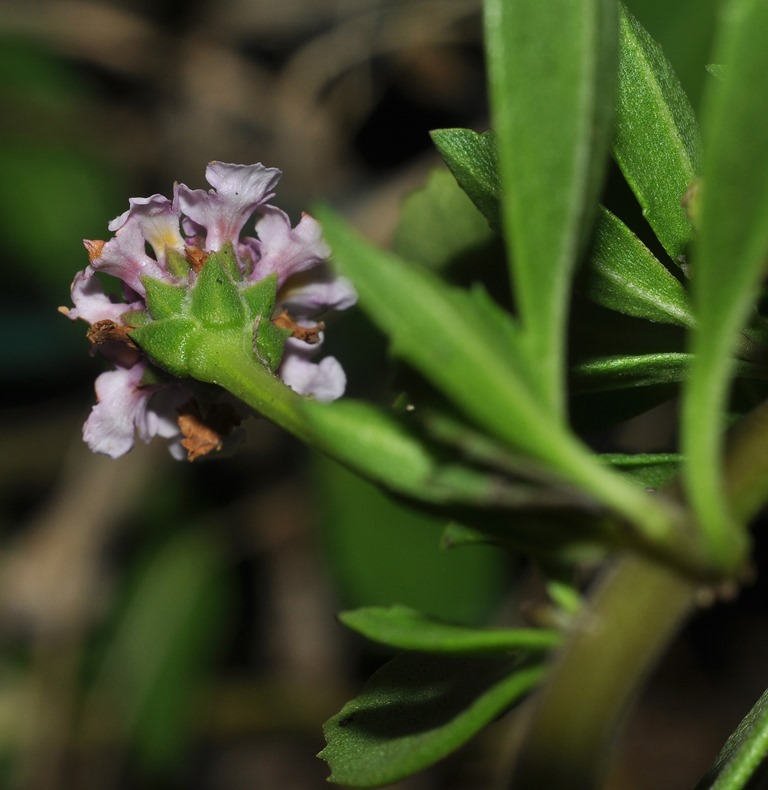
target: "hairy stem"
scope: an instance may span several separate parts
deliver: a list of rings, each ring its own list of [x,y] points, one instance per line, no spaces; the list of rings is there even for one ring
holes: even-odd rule
[[[599,786],[607,767],[607,757],[618,727],[643,682],[672,637],[693,607],[696,588],[694,581],[639,555],[627,555],[619,560],[602,581],[574,634],[555,660],[550,677],[535,703],[526,740],[510,786],[516,790],[540,790],[544,788],[567,788],[571,790],[593,790]]]

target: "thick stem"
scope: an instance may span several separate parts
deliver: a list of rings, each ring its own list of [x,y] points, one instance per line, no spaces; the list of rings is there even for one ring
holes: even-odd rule
[[[629,555],[620,559],[603,580],[572,637],[555,660],[550,677],[534,704],[528,734],[510,785],[515,790],[534,790],[567,788],[571,790],[595,790],[604,776],[610,747],[621,721],[643,682],[674,634],[693,607],[696,588],[694,581],[638,555]]]

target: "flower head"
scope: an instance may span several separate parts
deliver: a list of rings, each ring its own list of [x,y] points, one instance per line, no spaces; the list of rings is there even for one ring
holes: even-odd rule
[[[320,317],[329,311],[346,309],[357,300],[353,287],[328,267],[329,251],[316,221],[305,213],[294,228],[285,212],[269,204],[281,173],[274,168],[213,162],[206,168],[207,191],[176,184],[172,200],[161,195],[130,199],[128,210],[108,224],[114,236],[107,241],[85,241],[90,263],[72,281],[72,308],[60,309],[70,318],[89,322],[88,336],[94,348],[115,366],[96,380],[97,402],[84,427],[84,439],[94,451],[118,458],[132,448],[137,434],[144,442],[157,435],[168,440],[174,457],[198,458],[229,443],[247,409],[222,390],[196,380],[189,350],[211,333],[218,339],[250,345],[256,358],[299,394],[330,401],[343,395],[346,381],[342,366],[331,356],[314,363],[324,336]],[[105,289],[103,274],[118,280],[119,292]]]

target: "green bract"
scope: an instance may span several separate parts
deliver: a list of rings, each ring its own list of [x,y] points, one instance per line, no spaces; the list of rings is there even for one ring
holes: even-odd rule
[[[274,274],[253,285],[246,285],[235,262],[233,249],[229,245],[220,251],[210,253],[196,281],[191,286],[174,285],[147,277],[143,279],[147,294],[147,311],[151,320],[131,331],[131,336],[157,366],[180,378],[190,377],[210,381],[211,375],[204,360],[209,351],[203,351],[204,346],[249,349],[268,371],[275,372],[282,358],[285,343],[292,331],[272,324],[277,288],[277,278]]]

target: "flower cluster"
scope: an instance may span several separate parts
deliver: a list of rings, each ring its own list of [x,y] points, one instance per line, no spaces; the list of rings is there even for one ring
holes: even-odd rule
[[[212,450],[219,450],[248,411],[246,406],[222,390],[170,374],[176,371],[150,357],[132,330],[152,320],[151,294],[161,288],[190,294],[213,255],[227,252],[234,257],[238,287],[244,289],[269,279],[276,295],[267,316],[256,316],[256,324],[265,319],[282,332],[277,375],[297,393],[328,401],[342,396],[347,381],[338,360],[329,356],[317,363],[312,360],[322,343],[324,325],[318,320],[326,311],[348,309],[357,299],[350,282],[334,274],[328,266],[329,251],[317,222],[305,213],[294,228],[285,212],[269,204],[281,171],[261,165],[241,165],[213,162],[207,166],[206,178],[212,189],[205,191],[176,183],[172,200],[160,195],[129,200],[130,208],[107,226],[115,235],[108,241],[84,241],[91,263],[76,275],[71,288],[73,307],[61,309],[70,318],[89,322],[88,339],[115,367],[96,378],[97,402],[84,426],[84,439],[92,450],[116,458],[132,449],[136,434],[147,443],[154,435],[168,439],[173,457],[194,459]],[[118,294],[106,287],[101,273],[118,280]],[[242,235],[250,219],[255,216],[255,235]]]

